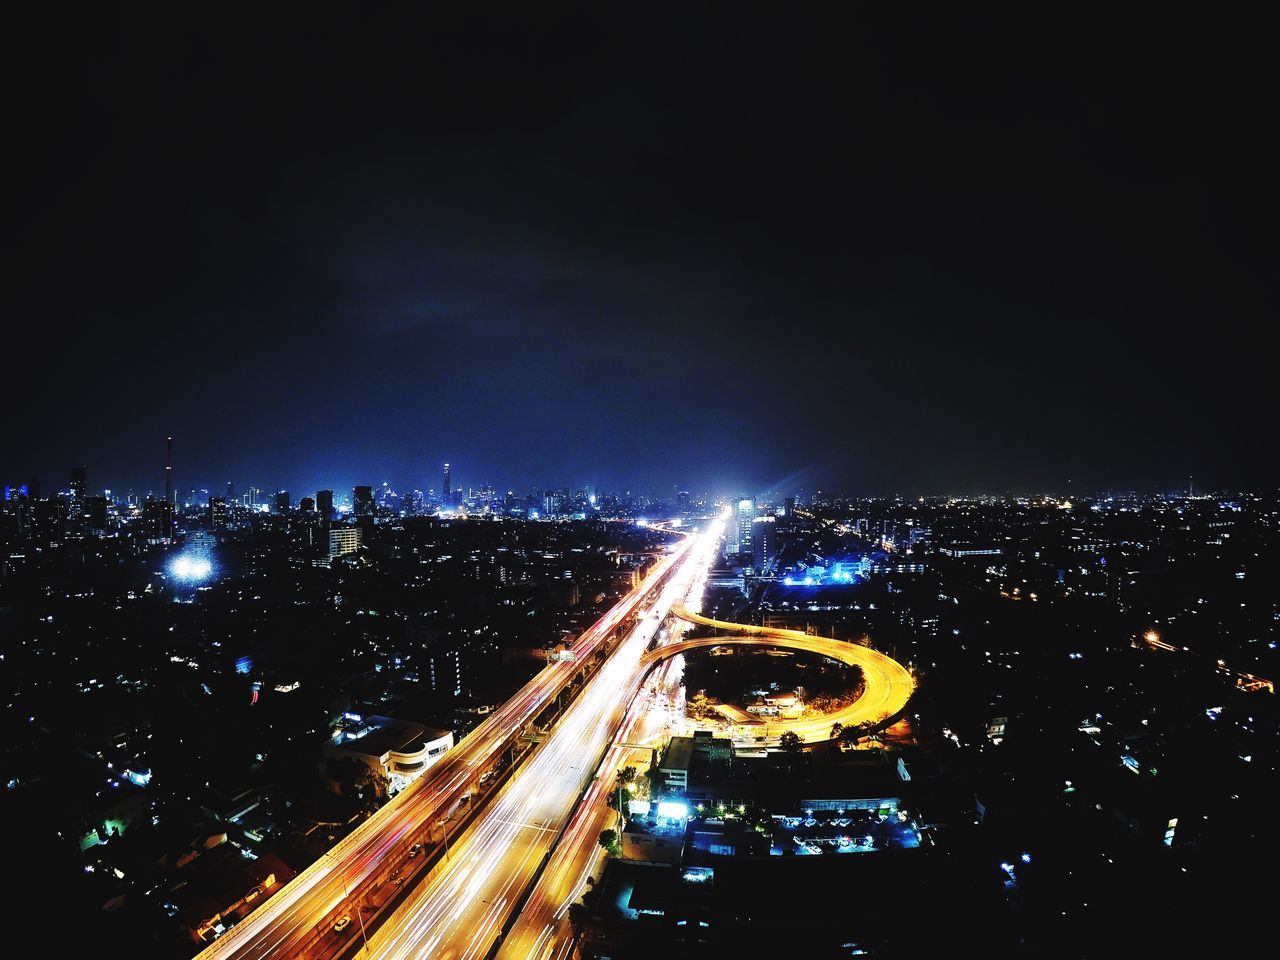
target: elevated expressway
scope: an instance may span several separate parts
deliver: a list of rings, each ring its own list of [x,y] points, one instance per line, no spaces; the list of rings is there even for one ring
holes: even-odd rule
[[[587,890],[587,878],[596,874],[605,854],[596,839],[601,829],[616,825],[616,813],[606,805],[607,794],[613,789],[615,771],[628,764],[641,768],[650,760],[650,750],[640,745],[659,742],[664,731],[653,728],[650,690],[645,689],[633,701],[621,729],[561,837],[515,923],[498,950],[495,960],[566,960],[573,945],[573,932],[567,919],[568,908]],[[712,627],[733,635],[685,640],[676,639],[645,654],[640,660],[638,675],[646,676],[678,654],[697,649],[734,644],[801,650],[816,653],[862,668],[866,685],[864,694],[846,709],[813,721],[772,721],[767,725],[772,737],[790,729],[810,741],[829,739],[831,726],[836,720],[847,725],[877,722],[900,712],[913,692],[914,682],[909,672],[895,660],[868,648],[795,631],[738,624],[703,617],[677,602],[670,609],[671,615],[688,623]],[[702,583],[693,584],[686,599],[696,603],[702,592]]]
[[[612,747],[620,733],[631,733],[624,720],[647,671],[638,667],[645,649],[656,636],[671,607],[682,600],[705,573],[720,535],[717,523],[710,532],[691,537],[676,574],[662,585],[651,605],[554,726],[542,744],[494,798],[482,816],[454,844],[451,854],[369,938],[370,956],[400,960],[430,957],[442,960],[483,960],[508,939],[514,925],[528,913],[538,913],[542,902],[525,896],[545,867],[568,886],[580,876],[571,869],[564,875],[550,866],[564,846],[557,838],[570,837],[569,847],[597,850],[595,833],[577,821],[564,831],[576,809],[599,807],[600,790],[610,786],[593,778],[602,763],[615,763]],[[552,947],[544,937],[538,949]]]
[[[490,960],[566,960],[573,944],[573,931],[567,919],[568,908],[586,891],[588,878],[599,875],[599,868],[607,853],[596,842],[601,830],[618,826],[618,814],[606,803],[615,787],[616,771],[628,765],[642,771],[652,759],[652,751],[670,731],[665,711],[654,710],[658,690],[678,681],[678,675],[663,677],[660,667],[673,665],[670,660],[658,662],[649,657],[639,658],[634,678],[643,681],[638,693],[632,696],[623,722],[570,819],[566,823],[553,852],[508,931]],[[707,567],[698,567],[683,600],[689,605],[699,604],[705,588]],[[670,620],[668,642],[675,642],[688,624]]]
[[[679,597],[671,592],[671,579],[686,570],[694,545],[704,539],[690,536],[674,546],[649,575],[573,643],[572,659],[551,663],[427,771],[243,921],[204,949],[196,960],[245,960],[331,954],[333,921],[345,914],[358,919],[354,904],[364,892],[384,878],[388,865],[403,857],[412,842],[432,843],[439,820],[476,792],[481,775],[522,744],[522,738],[545,711],[554,708],[559,695],[582,675],[585,662],[603,654],[605,666],[585,684],[587,689],[622,681],[634,672],[634,662],[622,662],[623,676],[610,669],[619,652],[629,648],[637,658],[653,631],[635,629],[653,623],[651,616],[639,616],[646,604],[660,594],[668,597],[668,604]],[[545,748],[536,748],[531,755],[536,758]]]
[[[829,739],[832,726],[838,722],[845,726],[877,722],[896,715],[904,708],[914,689],[914,680],[909,671],[895,660],[868,647],[837,640],[810,635],[800,631],[743,624],[712,619],[690,611],[681,605],[674,605],[671,614],[692,624],[710,627],[730,635],[684,640],[658,648],[646,654],[643,663],[649,665],[691,650],[730,645],[745,645],[805,651],[818,654],[862,669],[866,689],[859,698],[847,707],[818,719],[806,720],[770,720],[765,726],[770,737],[789,731],[796,732],[806,743]]]

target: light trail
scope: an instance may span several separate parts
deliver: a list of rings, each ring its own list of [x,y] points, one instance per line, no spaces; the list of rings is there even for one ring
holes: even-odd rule
[[[646,662],[653,663],[691,650],[729,645],[789,649],[815,653],[861,669],[865,683],[864,693],[856,700],[840,710],[816,719],[770,720],[767,725],[773,737],[787,731],[795,732],[806,742],[828,740],[834,723],[839,722],[844,726],[878,722],[898,714],[905,706],[914,690],[915,682],[909,670],[895,660],[871,648],[843,641],[809,635],[800,631],[735,623],[707,618],[676,604],[671,614],[690,623],[716,628],[732,636],[687,640],[660,648],[645,655]]]
[[[664,585],[654,603],[579,694],[538,749],[514,774],[476,821],[453,843],[451,860],[438,863],[433,872],[386,921],[370,939],[370,956],[395,960],[429,956],[450,960],[480,960],[486,955],[546,857],[556,836],[575,809],[594,809],[613,778],[592,779],[598,768],[607,770],[619,753],[611,745],[623,723],[646,670],[640,660],[668,612],[704,576],[720,534],[718,522],[709,533],[689,538],[679,571]],[[574,820],[560,842],[576,849],[597,843],[589,822]],[[556,899],[546,919],[531,930],[530,949],[564,902]],[[565,874],[576,884],[586,879],[576,868]],[[558,939],[546,944],[548,954],[561,950]],[[523,920],[533,904],[527,902],[520,915]]]
[[[555,850],[497,955],[497,960],[548,960],[549,956],[566,956],[572,946],[572,929],[566,918],[569,907],[585,893],[588,877],[597,874],[606,854],[596,840],[603,829],[616,825],[617,813],[607,804],[617,770],[629,765],[642,769],[650,760],[649,750],[620,746],[624,743],[656,743],[664,731],[651,707],[656,691],[664,688],[665,675],[654,664],[672,664],[671,659],[655,659],[655,651],[640,657],[635,679],[650,678],[646,692],[633,698],[624,721],[598,769],[597,776],[574,811]],[[699,563],[680,603],[672,603],[671,611],[699,606],[705,587],[708,565]],[[675,635],[658,652],[678,645]]]
[[[258,960],[279,955],[300,956],[316,945],[325,953],[332,949],[328,927],[342,903],[385,868],[399,849],[447,811],[478,771],[494,763],[519,733],[546,708],[581,666],[579,661],[594,654],[614,629],[640,608],[649,594],[665,576],[687,561],[696,538],[686,538],[635,588],[574,641],[574,661],[551,663],[419,778],[239,924],[200,953],[197,960]],[[623,678],[609,668],[639,634],[634,630],[587,686],[599,690],[602,673],[614,684],[621,687]],[[545,751],[545,744],[534,751],[534,758]],[[449,862],[457,862],[451,845]],[[639,625],[652,624],[647,618]]]
[[[588,876],[595,874],[605,855],[595,839],[615,815],[606,802],[614,771],[628,764],[641,765],[647,761],[646,753],[617,745],[623,742],[645,742],[645,736],[638,732],[650,714],[644,701],[637,697],[620,732],[600,768],[600,775],[583,799],[517,921],[498,954],[498,960],[545,960],[550,952],[569,952],[574,934],[566,918],[569,906],[583,896]],[[703,584],[696,581],[683,604],[673,604],[671,614],[690,624],[711,626],[734,636],[673,641],[643,655],[639,669],[644,675],[690,650],[728,644],[768,646],[811,651],[863,669],[866,685],[864,695],[844,710],[815,721],[787,721],[780,725],[813,739],[828,739],[832,723],[843,717],[846,723],[876,722],[897,714],[907,704],[915,685],[908,670],[891,658],[869,648],[789,630],[742,625],[703,617],[692,610],[702,595]]]

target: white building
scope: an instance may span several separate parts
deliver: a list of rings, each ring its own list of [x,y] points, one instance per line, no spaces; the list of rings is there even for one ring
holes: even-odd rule
[[[449,750],[454,744],[452,731],[432,729],[416,722],[399,720],[384,716],[363,717],[347,713],[337,725],[324,749],[325,756],[355,759],[369,766],[388,780],[390,794],[394,795],[419,776]]]
[[[329,531],[329,542],[328,557],[330,561],[339,556],[357,552],[361,544],[361,529],[357,527],[331,527]]]

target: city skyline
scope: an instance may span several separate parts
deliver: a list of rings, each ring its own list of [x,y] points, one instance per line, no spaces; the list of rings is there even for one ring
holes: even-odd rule
[[[925,489],[919,486],[909,490],[864,490],[791,484],[789,478],[760,487],[728,482],[717,489],[679,482],[647,486],[623,482],[616,486],[586,482],[564,482],[562,478],[522,484],[502,483],[488,476],[476,483],[465,477],[452,479],[452,493],[458,500],[486,494],[521,497],[562,491],[633,496],[656,500],[671,499],[681,492],[727,504],[742,495],[780,504],[788,496],[846,499],[919,498],[929,499],[948,498],[1078,496],[1086,499],[1128,494],[1177,497],[1236,493],[1250,488],[1233,486],[1205,487],[1191,475],[1170,482],[1143,487],[1074,485],[1070,478],[1053,487],[1025,488]],[[5,478],[0,487],[18,490],[34,485],[41,497],[74,492],[78,482],[82,486],[81,495],[108,493],[121,501],[127,496],[162,499],[170,496],[193,507],[233,489],[233,500],[256,490],[265,505],[278,492],[297,497],[314,497],[317,492],[328,491],[338,504],[351,505],[353,489],[363,485],[377,491],[385,487],[397,495],[420,493],[443,501],[448,497],[438,471],[434,486],[425,467],[421,484],[386,477],[377,481],[359,474],[350,482],[314,482],[310,484],[262,484],[260,480],[245,481],[233,477],[221,481],[188,483],[175,479],[166,462],[160,484],[125,485],[99,482],[90,465],[79,464],[62,472],[72,478],[66,483],[35,474]],[[451,463],[442,460],[438,467],[451,468]],[[172,481],[172,491],[162,489]]]

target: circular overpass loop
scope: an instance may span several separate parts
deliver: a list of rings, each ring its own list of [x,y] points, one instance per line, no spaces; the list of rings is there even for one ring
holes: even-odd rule
[[[817,719],[769,720],[768,727],[771,737],[788,731],[797,733],[806,743],[827,740],[835,722],[847,726],[878,722],[895,715],[904,708],[914,690],[914,680],[909,671],[895,660],[870,648],[837,640],[809,635],[800,631],[715,620],[690,612],[680,604],[671,608],[671,614],[690,623],[714,628],[730,635],[684,640],[647,652],[644,657],[645,665],[652,665],[670,657],[693,650],[731,644],[798,650],[816,653],[861,669],[864,677],[864,692],[856,701],[842,709]]]

